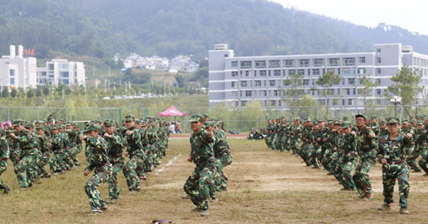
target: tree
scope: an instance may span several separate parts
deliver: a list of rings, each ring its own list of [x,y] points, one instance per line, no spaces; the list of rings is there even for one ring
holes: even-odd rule
[[[379,85],[377,82],[372,82],[370,77],[369,77],[366,75],[362,75],[358,77],[362,86],[362,88],[359,88],[359,95],[363,95],[364,113],[367,114],[367,109],[366,107],[367,103],[367,99],[372,93],[373,89]]]
[[[175,78],[179,88],[183,88],[185,84],[183,76],[179,75],[175,76]]]
[[[413,70],[406,65],[399,70],[397,74],[390,79],[395,83],[389,86],[388,86],[386,95],[388,98],[392,98],[392,95],[401,97],[401,102],[402,100],[403,105],[412,105],[416,103],[418,95],[423,91],[424,87],[420,85],[422,77],[422,73],[420,70],[416,70],[412,71]]]
[[[339,84],[341,80],[341,77],[337,74],[334,73],[334,71],[327,71],[329,72],[322,74],[324,75],[320,76],[316,82],[316,84],[322,87],[321,95],[323,95],[326,99],[327,97],[327,102],[326,106],[327,112],[325,113],[329,114],[329,108],[330,96],[333,95],[331,89],[332,91],[331,87],[332,87]]]
[[[18,93],[16,89],[12,89],[11,93],[11,97],[15,98],[17,96],[17,92]]]
[[[10,93],[8,88],[6,87],[5,89],[4,87],[1,94],[3,98],[7,98],[10,97]]]
[[[29,89],[27,92],[27,98],[31,98],[34,97],[35,93],[34,95],[34,90],[33,89]]]
[[[43,88],[43,94],[46,96],[48,96],[50,91],[49,92],[49,88],[50,87],[46,86]]]
[[[290,74],[288,78],[284,80],[284,85],[287,87],[283,88],[279,87],[281,89],[279,89],[282,93],[282,101],[287,103],[287,105],[291,110],[291,111],[294,116],[294,107],[299,105],[299,99],[303,94],[303,89],[302,91],[301,87],[303,84],[303,75],[299,73],[295,74]]]
[[[36,92],[36,97],[41,97],[42,95],[42,90],[41,89],[37,89]]]

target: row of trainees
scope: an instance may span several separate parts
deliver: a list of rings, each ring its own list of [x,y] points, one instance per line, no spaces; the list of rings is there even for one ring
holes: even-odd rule
[[[428,173],[427,162],[428,158],[427,153],[428,140],[427,131],[425,126],[426,120],[420,117],[417,122],[416,131],[406,120],[401,124],[399,119],[394,117],[386,120],[382,120],[379,125],[375,122],[369,123],[365,114],[358,114],[355,118],[355,127],[349,121],[331,120],[326,121],[322,119],[314,120],[309,116],[301,126],[299,117],[294,119],[294,124],[290,125],[285,119],[271,120],[268,125],[268,133],[266,140],[267,147],[280,151],[288,151],[302,158],[306,165],[315,169],[324,168],[328,175],[333,175],[343,186],[344,191],[356,192],[365,200],[372,200],[373,194],[370,179],[368,174],[376,162],[381,162],[383,171],[384,203],[378,210],[388,210],[393,200],[393,189],[396,179],[398,179],[400,194],[400,214],[408,214],[407,201],[409,190],[409,172],[412,167],[415,172],[421,171],[416,164],[417,157],[422,156],[418,163],[424,171]]]
[[[144,172],[150,172],[160,163],[159,159],[166,155],[169,135],[165,123],[149,120],[139,120],[130,115],[125,118],[124,127],[116,128],[117,123],[111,120],[107,120],[102,123],[103,127],[96,122],[88,122],[84,131],[80,132],[78,127],[71,124],[50,126],[38,125],[34,128],[31,123],[26,125],[23,120],[12,121],[14,130],[2,131],[0,156],[1,160],[0,175],[7,169],[7,159],[11,159],[14,165],[15,171],[21,189],[27,189],[42,177],[51,177],[44,166],[48,164],[53,175],[62,174],[79,166],[76,156],[82,149],[82,141],[85,141],[85,154],[87,158],[87,164],[85,170],[85,176],[92,170],[96,172],[95,178],[105,175],[101,180],[109,183],[109,203],[115,203],[121,191],[117,186],[117,175],[122,169],[131,193],[140,191],[140,181],[147,179]],[[98,182],[91,179],[85,186],[85,190],[88,195],[93,213],[98,213],[107,208],[96,187]],[[10,188],[0,180],[0,189],[4,189],[5,194],[9,192]],[[131,158],[124,167],[123,149],[127,149],[125,155]],[[47,132],[52,137],[47,137]],[[101,165],[96,163],[102,161]]]
[[[188,178],[183,187],[187,195],[182,199],[191,199],[192,203],[196,206],[192,211],[196,212],[200,212],[201,216],[209,216],[209,202],[213,203],[219,200],[216,192],[227,191],[227,185],[228,177],[222,169],[231,164],[233,160],[229,144],[226,138],[226,134],[223,129],[224,123],[220,120],[211,117],[207,114],[202,115],[196,114],[189,119],[191,128],[193,132],[190,138],[190,143],[191,147],[190,154],[187,159],[189,162],[193,162],[196,166],[194,170]]]

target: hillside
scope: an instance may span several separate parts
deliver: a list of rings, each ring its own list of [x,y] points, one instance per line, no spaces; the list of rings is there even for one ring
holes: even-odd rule
[[[50,58],[53,52],[63,52],[70,55],[78,56],[85,55],[102,59],[111,58],[116,51],[124,56],[132,52],[147,56],[154,55],[171,57],[181,54],[192,55],[198,61],[207,55],[207,50],[211,49],[215,43],[228,43],[238,55],[291,54],[363,51],[372,50],[374,43],[400,42],[407,45],[413,45],[416,51],[428,54],[428,36],[416,34],[399,27],[381,24],[376,28],[370,28],[294,9],[288,9],[278,4],[261,0],[144,0],[37,0],[16,0],[12,1],[2,1],[0,11],[0,54],[8,54],[8,46],[22,44],[26,47],[35,48],[37,56],[41,58]]]

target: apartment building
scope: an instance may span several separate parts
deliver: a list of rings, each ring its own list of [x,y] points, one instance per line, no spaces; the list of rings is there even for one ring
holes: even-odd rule
[[[373,52],[320,54],[240,57],[234,55],[234,51],[228,48],[226,44],[215,45],[215,49],[209,51],[209,102],[210,106],[222,103],[227,103],[237,107],[244,107],[251,101],[258,100],[265,106],[287,107],[283,90],[288,88],[287,81],[291,74],[299,73],[303,75],[301,90],[303,95],[308,94],[317,101],[319,105],[323,105],[340,108],[344,106],[363,107],[362,84],[359,77],[364,76],[369,77],[373,83],[377,81],[378,85],[366,99],[374,100],[378,104],[387,104],[384,94],[388,86],[392,84],[391,78],[404,66],[408,66],[413,69],[418,69],[424,74],[420,85],[424,86],[428,84],[428,56],[414,52],[412,46],[404,46],[398,42],[393,44],[375,44]],[[341,82],[337,85],[324,91],[328,91],[329,98],[325,98],[316,82],[321,75],[331,71],[341,76]],[[423,97],[428,93],[425,89],[419,97]]]
[[[64,84],[70,86],[77,86],[85,84],[85,68],[83,62],[72,62],[65,59],[53,59],[53,60],[46,62],[46,67],[39,67],[37,70],[37,81],[38,85],[44,86],[47,82],[50,85],[55,85]]]

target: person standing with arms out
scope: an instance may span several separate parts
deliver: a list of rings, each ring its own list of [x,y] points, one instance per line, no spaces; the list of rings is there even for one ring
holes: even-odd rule
[[[203,116],[195,114],[191,116],[190,122],[193,133],[190,139],[191,149],[191,153],[187,159],[189,162],[193,162],[196,164],[196,168],[187,180],[184,186],[184,190],[196,207],[193,211],[201,211],[201,216],[209,216],[209,211],[208,200],[210,196],[210,191],[214,185],[213,180],[213,174],[215,167],[215,161],[213,145],[214,141],[214,135],[212,126],[206,129],[206,130],[202,128]]]
[[[105,203],[110,204],[116,203],[118,199],[121,192],[120,188],[118,186],[118,182],[117,180],[119,172],[121,171],[124,165],[123,149],[124,147],[123,139],[119,135],[115,133],[115,122],[112,120],[108,120],[104,122],[105,132],[103,137],[106,141],[108,145],[108,155],[111,163],[113,167],[111,179],[109,181],[109,194],[110,200]]]
[[[80,139],[85,141],[85,144],[89,146],[90,153],[84,173],[85,177],[89,175],[90,171],[94,170],[94,174],[88,181],[85,186],[85,191],[89,199],[89,203],[92,210],[92,214],[97,214],[108,209],[104,202],[98,189],[99,185],[106,182],[110,180],[112,171],[112,166],[109,162],[108,151],[107,153],[108,147],[106,141],[102,137],[98,135],[99,130],[99,126],[95,124],[91,124],[87,129],[83,131],[86,135],[81,136]]]
[[[396,179],[398,179],[398,185],[400,198],[399,202],[400,210],[400,214],[409,214],[407,207],[407,199],[409,196],[409,191],[410,187],[409,182],[409,168],[406,162],[406,157],[410,155],[413,148],[411,147],[412,143],[412,133],[399,133],[400,123],[398,118],[391,118],[388,122],[389,135],[382,136],[380,140],[379,150],[377,154],[377,157],[382,165],[383,187],[384,203],[378,210],[382,211],[391,209],[391,205],[393,202],[393,193]]]
[[[5,136],[5,131],[2,129],[0,129],[0,175],[7,170],[8,166],[7,161],[8,160],[10,151],[9,150],[9,146]],[[0,189],[4,190],[4,194],[8,194],[10,191],[10,189],[7,184],[0,179]]]
[[[353,178],[354,182],[359,193],[361,198],[364,198],[365,200],[369,200],[373,198],[373,192],[368,174],[371,168],[375,165],[376,159],[376,148],[377,146],[374,131],[366,126],[366,116],[362,114],[356,115],[357,137],[357,152],[360,156],[360,159],[355,171]]]
[[[38,139],[36,135],[30,131],[26,130],[22,120],[21,119],[13,121],[14,128],[18,134],[12,133],[11,132],[10,137],[14,139],[19,145],[22,151],[21,152],[19,158],[17,158],[17,163],[15,167],[15,172],[17,176],[19,184],[21,189],[26,189],[32,186],[32,182],[31,181],[25,172],[27,171],[30,174],[34,174],[35,172],[34,168],[36,159],[38,152]]]

